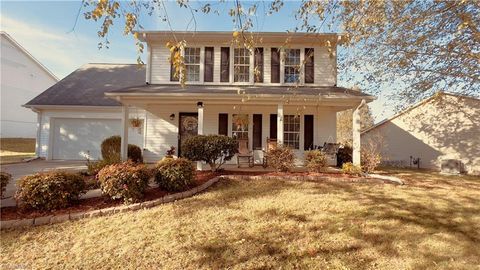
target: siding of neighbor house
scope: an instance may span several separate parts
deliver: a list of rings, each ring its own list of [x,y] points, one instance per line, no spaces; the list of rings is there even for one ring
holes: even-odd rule
[[[394,165],[405,166],[410,166],[410,156],[421,159],[420,163],[422,168],[440,170],[442,161],[450,159],[461,160],[466,167],[467,172],[473,174],[480,174],[480,100],[447,94],[442,94],[436,97],[432,98],[388,121],[362,134],[363,141],[380,137],[383,145],[382,152],[386,163]]]
[[[49,87],[58,81],[53,76],[21,49],[8,37],[3,33],[1,35],[1,93],[0,97],[1,103],[1,109],[0,113],[1,117],[0,137],[4,138],[9,137],[35,138],[37,130],[37,115],[29,109],[21,107],[34,97],[42,92]]]
[[[304,59],[304,48],[314,48],[314,83],[307,86],[332,86],[336,84],[336,53],[335,48],[332,48],[333,57],[330,57],[327,47],[321,46],[306,46],[291,46],[291,48],[296,48],[301,49],[301,59]],[[170,82],[170,65],[165,64],[169,62],[170,52],[164,43],[148,43],[151,48],[151,84],[178,84],[178,82]],[[205,47],[214,47],[214,82],[203,82],[203,76],[200,76],[200,80],[199,84],[216,84],[220,83],[220,55],[221,47],[229,47],[228,44],[223,45],[204,43],[191,45],[194,47],[201,47],[201,53],[200,62],[203,63]],[[264,83],[255,83],[255,85],[280,85],[270,83],[271,69],[271,47],[278,48],[283,44],[270,44],[263,46],[264,50]],[[232,79],[233,57],[233,47],[230,54],[230,75]],[[282,60],[280,70],[283,71],[283,62]],[[252,54],[250,63],[253,64],[253,56]],[[283,77],[281,75],[281,83]],[[195,82],[190,83],[195,85]]]

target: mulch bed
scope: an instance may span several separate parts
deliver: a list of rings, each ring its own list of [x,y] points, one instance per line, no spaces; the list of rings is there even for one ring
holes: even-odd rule
[[[49,215],[61,215],[71,213],[82,212],[118,206],[123,204],[123,200],[113,200],[105,196],[98,197],[79,200],[73,205],[67,208],[60,209],[49,211],[43,211],[32,209],[28,209],[14,206],[1,208],[1,220],[8,220],[32,218]],[[148,201],[163,197],[164,196],[169,194],[169,192],[164,191],[159,188],[150,188],[146,190],[144,198],[140,202]],[[211,179],[221,174],[219,173],[214,173],[207,171],[196,172],[196,178],[195,185],[190,188],[193,188],[199,186]],[[92,181],[91,176],[86,181]],[[93,188],[95,186],[91,184]]]

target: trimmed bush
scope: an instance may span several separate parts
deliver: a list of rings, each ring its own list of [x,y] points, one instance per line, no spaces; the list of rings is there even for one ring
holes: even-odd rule
[[[354,163],[349,162],[342,164],[342,172],[346,174],[360,176],[362,175],[362,171],[361,167],[353,164]]]
[[[3,194],[5,191],[8,184],[12,177],[9,173],[4,172],[0,172],[0,198],[3,198]]]
[[[16,196],[19,199],[28,207],[41,210],[51,210],[61,208],[65,208],[78,199],[80,195],[86,191],[86,184],[83,177],[79,174],[69,173],[61,171],[51,171],[53,172],[39,173],[23,177],[18,183],[18,188]]]
[[[216,171],[227,161],[232,159],[238,151],[238,143],[235,139],[222,135],[196,135],[198,136],[193,136],[185,140],[182,145],[182,156],[193,161],[205,161],[210,167],[212,171]]]
[[[307,151],[305,154],[305,161],[307,169],[311,172],[324,172],[327,166],[327,159],[324,153],[323,153],[319,150],[310,150],[312,151]]]
[[[100,187],[103,193],[113,199],[122,199],[126,203],[130,203],[135,202],[144,197],[145,190],[147,189],[149,180],[151,175],[145,165],[134,163],[130,161],[106,166],[97,174],[100,185]]]
[[[155,180],[158,184],[161,189],[171,192],[182,191],[186,190],[193,185],[195,176],[195,169],[192,162],[190,160],[183,158],[174,159],[168,158],[157,163],[155,170]]]
[[[342,167],[343,164],[348,162],[352,162],[352,155],[353,151],[351,146],[346,145],[342,148],[339,148],[339,149],[337,153],[337,165],[338,167]]]
[[[378,166],[381,162],[381,154],[373,148],[361,148],[361,158],[362,170],[367,173],[372,173]]]
[[[101,145],[101,151],[103,160],[114,161],[120,162],[121,146],[121,136],[111,136],[103,141]],[[128,159],[138,163],[143,162],[143,158],[141,148],[133,144],[129,144],[127,152]]]
[[[268,151],[268,164],[276,170],[276,171],[281,172],[289,172],[294,166],[295,155],[292,149],[288,147],[282,146],[278,146]]]
[[[90,161],[88,159],[87,164],[87,174],[90,175],[97,175],[99,171],[105,167],[106,166],[118,163],[120,162],[116,160],[108,160]]]

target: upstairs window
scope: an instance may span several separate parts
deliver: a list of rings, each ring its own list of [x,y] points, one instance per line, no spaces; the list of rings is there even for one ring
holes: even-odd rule
[[[300,49],[286,49],[285,52],[284,78],[284,82],[287,83],[295,83],[300,81]]]
[[[184,60],[186,68],[186,81],[193,82],[198,82],[200,79],[200,48],[187,48],[189,47],[185,48]]]
[[[284,115],[284,142],[285,146],[287,146],[293,149],[299,149],[300,129],[300,117],[297,115]]]
[[[232,117],[232,137],[236,139],[248,139],[249,114],[233,114]]]
[[[250,53],[248,49],[244,48],[235,48],[234,51],[234,82],[249,82],[250,68]]]

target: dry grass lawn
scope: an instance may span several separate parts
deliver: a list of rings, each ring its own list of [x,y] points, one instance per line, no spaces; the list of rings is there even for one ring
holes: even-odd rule
[[[35,155],[35,139],[17,138],[0,138],[0,164],[4,164],[20,162],[24,159],[32,157]]]
[[[342,181],[303,182],[263,180],[255,181],[222,181],[202,195],[146,210],[41,227],[2,231],[1,240],[1,268],[18,267],[30,268],[133,269],[279,269],[478,269],[480,265],[480,179],[476,177],[450,177],[424,172],[412,172],[404,170],[393,172],[406,179],[406,185],[402,186],[378,183],[354,183]]]

